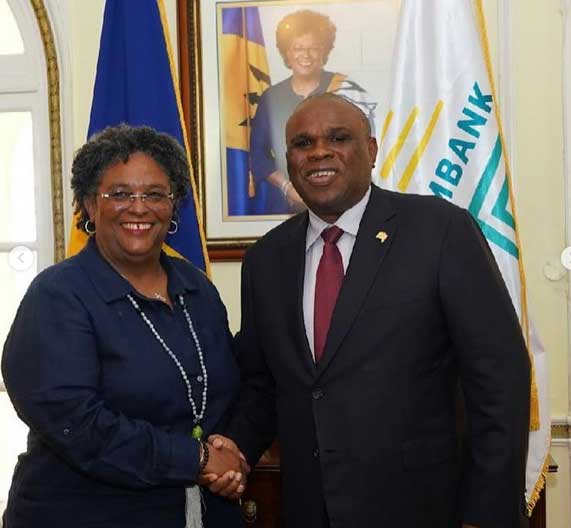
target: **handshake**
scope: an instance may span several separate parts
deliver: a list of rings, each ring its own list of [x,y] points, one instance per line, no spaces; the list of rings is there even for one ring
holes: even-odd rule
[[[208,445],[204,448],[208,450],[207,460],[199,476],[198,483],[202,486],[207,487],[211,492],[233,500],[239,499],[245,490],[248,475],[251,469],[244,456],[234,441],[224,436],[215,434],[208,437]]]

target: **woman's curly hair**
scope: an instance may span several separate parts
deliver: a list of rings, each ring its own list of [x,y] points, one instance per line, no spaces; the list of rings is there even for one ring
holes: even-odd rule
[[[300,10],[285,16],[277,25],[276,34],[276,41],[278,49],[286,66],[290,68],[287,58],[287,52],[292,43],[293,39],[308,34],[315,35],[323,47],[323,51],[324,65],[327,61],[330,53],[334,46],[336,35],[336,27],[332,22],[328,16],[311,10]]]
[[[74,211],[77,217],[77,227],[83,230],[89,215],[84,203],[86,198],[96,193],[104,172],[113,165],[119,162],[126,163],[131,155],[138,152],[144,153],[150,157],[162,168],[169,179],[175,202],[175,207],[190,192],[190,181],[189,168],[185,151],[173,137],[147,126],[131,126],[124,123],[116,126],[108,127],[90,137],[88,141],[78,150],[73,161],[71,185],[73,192]]]

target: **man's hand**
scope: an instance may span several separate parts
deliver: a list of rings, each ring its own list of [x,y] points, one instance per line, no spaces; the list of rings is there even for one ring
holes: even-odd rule
[[[216,453],[231,452],[239,461],[239,470],[233,469],[219,473],[212,471],[208,463],[204,471],[200,476],[199,481],[201,485],[205,486],[213,493],[235,500],[240,498],[244,491],[246,486],[246,477],[250,472],[250,468],[244,456],[235,443],[230,439],[221,435],[211,435],[208,439],[210,447],[210,457],[216,456]]]
[[[209,447],[208,452],[209,454],[207,462],[202,472],[203,475],[214,474],[219,476],[231,471],[235,473],[241,473],[242,469],[242,464],[238,453],[235,451],[221,445],[219,448]]]
[[[234,441],[229,438],[222,435],[217,434],[213,434],[208,437],[208,443],[216,449],[220,449],[224,448],[228,449],[238,455],[240,459],[241,463],[241,469],[246,475],[250,473],[251,469],[245,457],[238,447]]]

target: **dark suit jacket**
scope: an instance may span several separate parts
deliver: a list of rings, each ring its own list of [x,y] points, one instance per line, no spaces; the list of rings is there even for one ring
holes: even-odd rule
[[[302,312],[305,242],[308,215],[302,213],[279,226],[253,246],[244,260],[242,282],[242,327],[237,339],[243,384],[239,404],[228,432],[247,455],[250,462],[255,462],[277,433],[281,450],[284,510],[287,527],[322,527],[325,506],[333,527],[443,528],[457,525],[460,519],[483,528],[506,528],[524,526],[524,479],[528,421],[530,373],[528,356],[516,314],[490,249],[469,213],[438,198],[390,193],[373,186],[332,320],[323,358],[315,367],[307,342]],[[464,456],[459,463],[454,403],[459,379],[464,393],[467,427]],[[383,244],[375,236],[380,230],[389,235]]]

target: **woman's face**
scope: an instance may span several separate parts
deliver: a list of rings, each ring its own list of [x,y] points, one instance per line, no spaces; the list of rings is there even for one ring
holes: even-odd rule
[[[293,76],[306,77],[316,77],[320,74],[324,65],[324,52],[322,44],[315,35],[308,33],[301,36],[295,37],[287,51],[287,61],[292,71]]]
[[[95,197],[88,198],[85,204],[91,220],[95,223],[97,246],[108,261],[123,269],[130,264],[136,264],[158,257],[169,227],[173,212],[173,202],[167,195],[172,192],[169,179],[161,167],[148,155],[138,152],[131,155],[126,163],[119,162],[111,166],[104,172]],[[133,200],[125,199],[125,193],[144,193],[152,195],[143,202],[139,196]],[[102,193],[109,196],[103,198]]]

